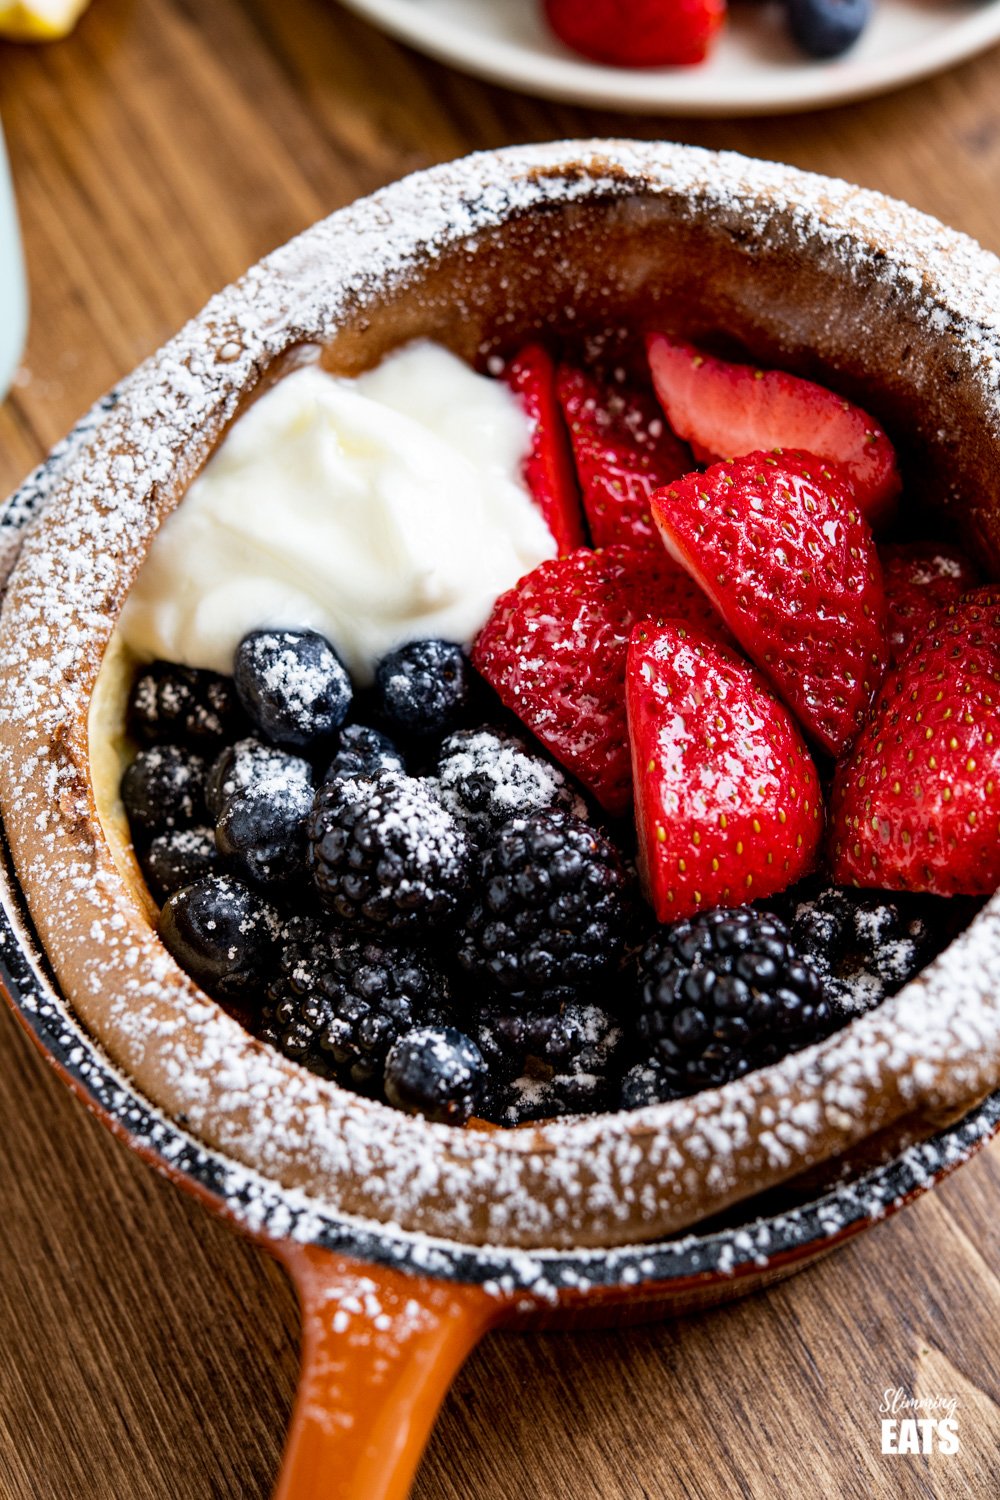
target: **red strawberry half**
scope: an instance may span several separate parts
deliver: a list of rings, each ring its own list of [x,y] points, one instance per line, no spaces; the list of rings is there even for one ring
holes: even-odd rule
[[[969,557],[957,547],[946,543],[913,542],[885,545],[879,549],[888,609],[889,643],[892,660],[899,659],[906,647],[919,637],[931,616],[942,608],[957,601],[962,594],[980,581],[979,571]]]
[[[769,678],[809,734],[830,753],[841,754],[857,734],[887,665],[886,608],[877,555],[869,528],[842,479],[806,453],[753,454],[689,476],[655,493],[653,514],[667,549],[701,585],[740,644]]]
[[[521,399],[532,426],[532,446],[524,464],[524,479],[557,544],[560,554],[569,552],[585,543],[580,500],[572,454],[556,391],[555,367],[552,358],[541,345],[533,344],[525,347],[506,367],[505,376],[508,384]]]
[[[656,391],[673,431],[693,445],[696,455],[706,462],[777,448],[804,450],[845,469],[854,488],[856,500],[873,528],[880,529],[891,518],[901,486],[894,450],[886,435],[866,412],[821,385],[779,370],[766,370],[722,360],[658,333],[646,341]]]
[[[543,563],[499,599],[473,647],[472,662],[505,704],[594,795],[610,813],[626,812],[633,794],[624,702],[625,659],[631,630],[636,621],[666,613],[691,620],[704,630],[723,630],[704,596],[666,555],[617,547],[595,552],[586,549]]]
[[[761,674],[734,653],[676,620],[646,622],[635,627],[628,653],[626,695],[632,754],[640,869],[648,896],[660,921],[673,921],[717,905],[731,905],[775,894],[810,871],[822,833],[822,805],[815,768],[793,718],[773,694]]]
[[[927,636],[912,645],[886,679],[869,722],[849,756],[835,771],[830,810],[830,859],[833,878],[843,883],[953,895],[987,895],[1000,883],[1000,592],[982,587],[929,623]]]
[[[570,48],[600,62],[627,67],[646,67],[693,64],[703,61],[726,12],[725,0],[544,0],[545,12],[553,31]]]
[[[660,540],[649,510],[652,491],[694,468],[691,452],[672,434],[652,390],[631,382],[598,375],[564,363],[557,373],[557,390],[569,432],[591,537],[595,548],[617,544],[660,547]]]

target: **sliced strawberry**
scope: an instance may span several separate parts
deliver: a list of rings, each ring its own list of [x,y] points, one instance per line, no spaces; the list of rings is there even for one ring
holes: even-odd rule
[[[650,496],[655,489],[690,471],[694,466],[690,451],[671,433],[653,392],[630,380],[602,377],[565,363],[558,368],[557,391],[569,431],[586,515],[595,548],[617,544],[660,547],[660,540],[650,512]]]
[[[842,883],[952,895],[987,895],[1000,886],[1000,734],[997,729],[1000,700],[1000,592],[992,588],[974,590],[930,622],[926,636],[912,644],[886,679],[869,721],[848,758],[836,768],[831,796],[830,857],[833,878]]]
[[[928,620],[936,611],[958,600],[961,595],[980,581],[979,571],[969,557],[957,547],[947,543],[913,542],[885,545],[879,549],[888,609],[890,658],[897,661],[905,648],[920,635]]]
[[[560,554],[568,553],[586,542],[574,464],[568,436],[556,392],[555,366],[550,354],[539,344],[525,346],[506,367],[505,378],[522,402],[532,425],[532,446],[524,464],[524,479],[556,542]]]
[[[804,450],[845,469],[854,488],[856,501],[875,530],[882,528],[892,516],[901,485],[893,446],[876,422],[861,409],[817,383],[777,370],[766,370],[722,360],[661,334],[652,334],[646,341],[656,391],[673,431],[693,445],[696,455],[706,462],[777,448]]]
[[[701,585],[740,644],[765,673],[811,737],[832,754],[842,753],[857,733],[887,665],[886,608],[878,559],[871,533],[841,478],[806,453],[755,454],[685,477],[653,495],[653,514],[667,549]]]
[[[497,600],[492,614],[474,643],[472,662],[505,704],[594,795],[609,812],[626,812],[632,793],[624,698],[625,657],[632,626],[639,620],[666,613],[690,620],[709,633],[723,629],[703,594],[665,555],[618,547],[596,552],[586,549],[543,563]]]
[[[633,631],[627,659],[626,700],[632,755],[640,872],[659,921],[672,921],[718,905],[732,905],[774,894],[805,875],[811,869],[822,833],[822,804],[815,767],[791,715],[774,696],[762,675],[725,647],[676,620],[640,623]]]
[[[725,0],[544,0],[545,14],[554,32],[568,47],[599,62],[624,67],[650,67],[697,64],[705,58],[727,10]]]

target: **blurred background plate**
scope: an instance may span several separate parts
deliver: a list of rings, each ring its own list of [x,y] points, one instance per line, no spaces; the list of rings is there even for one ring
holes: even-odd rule
[[[549,34],[541,14],[540,0],[341,0],[344,5],[419,50],[484,79],[552,99],[631,112],[724,117],[817,109],[877,94],[940,71],[1000,41],[1000,0],[972,5],[958,0],[876,0],[874,17],[856,47],[843,58],[821,62],[805,58],[785,35],[782,5],[776,0],[736,0],[716,51],[706,64],[692,68],[627,70],[602,66],[576,57]]]

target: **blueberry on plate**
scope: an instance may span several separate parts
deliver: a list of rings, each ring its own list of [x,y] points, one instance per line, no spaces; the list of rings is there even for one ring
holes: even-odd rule
[[[156,836],[141,855],[140,861],[148,887],[156,899],[161,901],[174,892],[216,870],[220,862],[214,829],[206,825],[190,828],[174,829]]]
[[[228,875],[210,875],[172,894],[161,910],[159,925],[160,938],[180,966],[208,993],[223,999],[234,999],[257,992],[264,993],[278,918],[260,895]]]
[[[129,699],[127,715],[129,731],[141,743],[188,741],[206,747],[236,735],[245,723],[232,680],[214,672],[179,665],[164,661],[156,661],[142,671],[135,681]]]
[[[306,873],[306,823],[313,806],[313,791],[310,781],[294,776],[286,779],[263,780],[234,792],[227,798],[216,825],[215,837],[219,852],[237,874],[255,884],[276,887]]]
[[[457,726],[471,701],[473,682],[472,669],[461,646],[440,640],[428,639],[403,645],[382,659],[376,670],[375,691],[379,713],[390,731],[405,741],[425,742],[441,737]]]
[[[180,746],[164,744],[141,750],[122,775],[120,793],[129,821],[133,839],[140,842],[162,832],[188,827],[203,820],[206,767],[203,758]]]
[[[486,1088],[487,1069],[479,1049],[469,1037],[453,1026],[421,1028],[406,1034],[393,1044],[386,1059],[384,1081],[386,1099],[395,1107],[411,1114],[419,1114],[436,1123],[462,1125],[475,1113]]]
[[[373,777],[385,770],[405,772],[403,756],[388,736],[376,729],[359,724],[349,724],[341,732],[339,747],[326,773],[325,781],[342,777]]]
[[[287,782],[297,780],[312,788],[312,767],[307,760],[248,736],[223,749],[209,768],[204,799],[212,819],[218,820],[229,797],[238,791],[244,791],[264,781]]]
[[[245,636],[237,648],[234,669],[235,686],[242,705],[257,728],[274,744],[291,748],[318,747],[322,741],[330,740],[347,716],[352,700],[352,688],[348,672],[329,641],[314,631],[304,630],[259,630]]]
[[[842,54],[856,42],[867,25],[872,13],[873,0],[786,0],[789,29],[796,42],[808,55],[819,58],[830,58]]]

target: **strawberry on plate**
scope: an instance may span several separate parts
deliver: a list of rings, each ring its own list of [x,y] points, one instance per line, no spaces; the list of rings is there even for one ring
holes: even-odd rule
[[[972,560],[960,549],[953,544],[920,541],[885,545],[879,549],[888,609],[889,643],[891,660],[898,660],[907,646],[917,639],[934,613],[959,599],[963,593],[980,582],[980,574]]]
[[[556,392],[556,375],[554,362],[545,348],[538,344],[529,344],[506,366],[504,377],[511,388],[520,398],[532,426],[532,445],[524,464],[524,479],[556,542],[560,554],[570,552],[586,542],[575,469],[568,436]]]
[[[816,771],[798,728],[760,673],[724,646],[677,620],[639,623],[633,631],[627,659],[626,702],[632,755],[640,870],[648,897],[660,922],[674,921],[718,905],[732,905],[777,893],[810,872],[822,834],[822,803]]]
[[[617,544],[661,547],[650,509],[650,495],[656,489],[694,468],[690,451],[673,435],[652,392],[624,375],[622,379],[597,374],[563,362],[557,371],[557,392],[567,424],[591,537],[595,548]]]
[[[723,629],[701,591],[664,554],[617,547],[598,551],[582,549],[566,557],[545,561],[500,598],[473,646],[472,662],[503,702],[611,814],[627,811],[632,797],[630,758],[625,718],[624,685],[626,651],[634,623],[666,613],[690,620],[709,633]]]
[[[841,883],[951,895],[987,895],[1000,883],[1000,591],[986,587],[974,590],[929,622],[926,636],[912,644],[886,678],[869,721],[850,754],[835,770],[830,807],[830,861],[833,878]]]
[[[843,752],[857,734],[887,665],[886,608],[879,564],[871,532],[841,476],[804,452],[758,453],[690,475],[654,494],[653,514],[667,550],[698,582],[743,648],[768,677],[808,734],[834,756]]]
[[[568,47],[599,62],[622,67],[650,67],[693,64],[703,61],[727,11],[725,0],[544,0],[545,14],[554,32]]]
[[[659,333],[647,338],[647,350],[656,391],[673,431],[693,446],[696,456],[705,463],[775,448],[804,450],[847,471],[858,504],[874,530],[882,529],[891,518],[901,486],[893,446],[876,422],[865,411],[817,383],[779,370],[767,370],[722,360]]]

